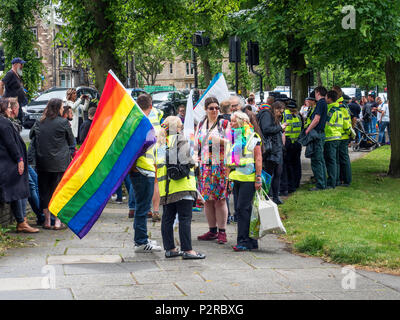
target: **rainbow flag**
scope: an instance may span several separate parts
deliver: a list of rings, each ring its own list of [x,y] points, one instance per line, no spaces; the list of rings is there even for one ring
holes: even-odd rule
[[[88,233],[101,214],[109,199],[119,186],[138,157],[145,153],[148,148],[155,143],[155,131],[149,120],[113,73],[109,71],[96,113],[86,139],[70,164],[53,195],[49,205],[49,211],[64,223],[81,239]]]

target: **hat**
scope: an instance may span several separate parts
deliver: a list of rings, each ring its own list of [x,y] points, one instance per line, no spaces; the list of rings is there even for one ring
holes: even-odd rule
[[[316,99],[312,97],[308,97],[304,100],[316,101]]]
[[[289,108],[293,108],[297,109],[297,105],[294,101],[290,101],[288,105],[286,106]]]
[[[11,63],[13,64],[18,63],[24,64],[27,62],[22,59],[17,57],[18,58],[14,58]]]
[[[275,101],[280,101],[285,102],[289,100],[289,99],[286,94],[280,94],[279,96],[275,98],[277,100]]]

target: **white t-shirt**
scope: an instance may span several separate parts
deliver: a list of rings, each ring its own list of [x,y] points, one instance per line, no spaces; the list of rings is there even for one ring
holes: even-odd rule
[[[390,120],[389,110],[389,106],[386,102],[385,105],[384,103],[381,110],[384,112],[383,117],[381,114],[382,120],[382,121],[386,121],[389,122]]]

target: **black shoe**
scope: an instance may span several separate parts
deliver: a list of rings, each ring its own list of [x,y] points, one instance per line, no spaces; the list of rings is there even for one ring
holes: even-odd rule
[[[348,187],[351,185],[349,184],[342,183],[337,186],[341,187]]]
[[[206,256],[203,254],[198,252],[195,254],[190,254],[186,252],[184,252],[182,256],[183,259],[205,259]]]
[[[179,250],[175,251],[171,250],[167,250],[165,253],[165,257],[168,258],[172,258],[180,256],[184,255],[183,254],[183,252]]]
[[[274,202],[278,205],[284,204],[283,203],[283,202],[279,197],[279,195],[277,198],[273,198],[273,202]]]
[[[310,188],[309,191],[320,191],[325,190],[317,187],[313,187],[315,188]]]

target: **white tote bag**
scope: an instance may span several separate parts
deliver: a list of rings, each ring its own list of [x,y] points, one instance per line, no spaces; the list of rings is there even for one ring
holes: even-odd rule
[[[269,199],[268,195],[262,190],[256,191],[256,197],[258,197],[258,201],[259,205],[258,209],[260,221],[260,234],[264,235],[269,233],[280,234],[286,233],[286,229],[284,227],[280,218],[279,211],[277,205],[273,201]]]

